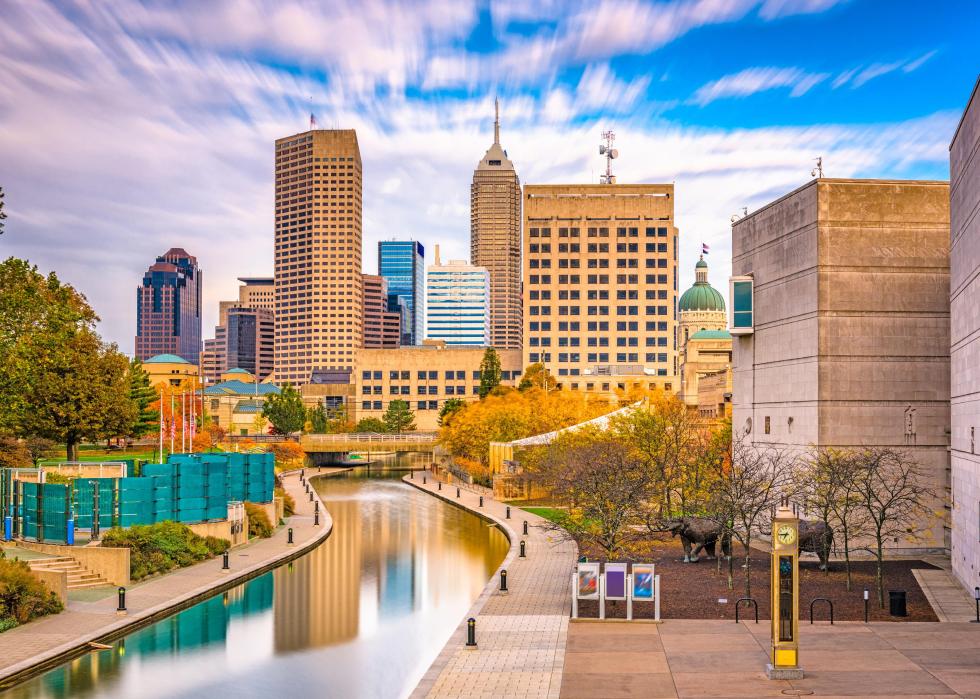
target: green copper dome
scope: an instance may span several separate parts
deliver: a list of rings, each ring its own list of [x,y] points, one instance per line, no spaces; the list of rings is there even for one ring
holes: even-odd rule
[[[693,286],[686,291],[679,299],[678,308],[680,312],[691,311],[712,311],[725,312],[725,303],[721,293],[712,287],[707,279],[708,267],[702,256],[696,264],[696,280]]]

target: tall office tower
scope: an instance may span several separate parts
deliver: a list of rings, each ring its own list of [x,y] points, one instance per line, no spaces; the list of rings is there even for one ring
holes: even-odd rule
[[[364,348],[399,348],[402,335],[401,330],[401,318],[399,313],[389,311],[388,307],[389,293],[386,279],[381,276],[364,274],[363,279],[363,290],[364,300],[363,323]]]
[[[155,260],[144,275],[142,284],[137,290],[137,331],[135,339],[135,356],[142,361],[159,354],[175,354],[195,365],[199,360],[201,349],[202,325],[201,311],[202,299],[201,272],[196,259],[181,248],[172,248]]]
[[[260,381],[272,374],[274,363],[274,312],[268,309],[233,306],[227,310],[227,322],[224,335],[224,372],[237,368],[246,370]]]
[[[351,369],[363,341],[361,252],[362,234],[362,167],[356,134],[353,130],[313,130],[277,140],[275,146],[275,214],[275,377],[277,381],[303,385],[308,383],[314,370]]]
[[[521,253],[521,187],[515,168],[500,145],[499,130],[499,104],[495,103],[494,142],[486,153],[474,172],[471,188],[471,261],[473,265],[486,268],[490,275],[491,344],[499,349],[508,348],[520,349],[522,344]]]
[[[681,385],[677,378],[677,230],[674,225],[673,184],[527,185],[524,192],[524,348],[525,364],[542,362],[564,387],[607,393],[637,387],[677,391]]]
[[[239,296],[238,305],[251,308],[262,308],[274,311],[275,304],[274,289],[274,277],[241,277],[237,280],[243,283],[239,288]]]
[[[434,265],[428,267],[426,287],[427,301],[427,340],[444,340],[447,346],[486,346],[490,344],[490,277],[487,269],[468,264],[464,261],[450,261],[444,265],[440,261],[438,247],[436,245]]]
[[[424,331],[424,249],[420,242],[409,240],[391,240],[378,242],[378,261],[379,275],[386,280],[388,291],[388,310],[396,311],[401,305],[404,324],[402,326],[400,344],[405,345],[421,345]]]

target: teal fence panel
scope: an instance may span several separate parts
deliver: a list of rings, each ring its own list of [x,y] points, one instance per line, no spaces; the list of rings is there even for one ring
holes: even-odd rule
[[[73,497],[73,507],[75,526],[80,529],[92,529],[96,506],[98,507],[99,527],[103,530],[120,525],[120,516],[117,483],[120,479],[114,478],[77,478],[72,481]],[[96,504],[95,493],[98,488],[98,501]]]
[[[22,534],[25,538],[37,540],[38,536],[38,505],[39,501],[38,494],[38,484],[33,483],[23,482],[21,485],[21,504],[22,526]]]
[[[41,484],[22,482],[21,489],[22,536],[41,542],[67,543],[67,524],[69,517],[69,506],[68,487],[63,484]]]
[[[151,524],[155,522],[155,493],[154,482],[152,478],[133,477],[119,479],[119,514],[120,526],[127,528],[134,525],[140,525]]]

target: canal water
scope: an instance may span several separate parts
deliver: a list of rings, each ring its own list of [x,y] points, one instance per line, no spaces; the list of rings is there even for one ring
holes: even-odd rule
[[[347,475],[313,480],[334,521],[332,534],[322,545],[302,558],[121,639],[110,649],[90,653],[5,692],[2,697],[34,698],[87,697],[109,698],[238,697],[405,697],[411,692],[506,554],[507,542],[501,531],[475,516],[398,481],[403,473],[358,469]]]

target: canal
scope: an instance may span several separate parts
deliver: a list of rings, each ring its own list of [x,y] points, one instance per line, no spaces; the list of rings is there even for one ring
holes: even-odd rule
[[[477,517],[400,482],[401,472],[358,469],[348,474],[313,481],[334,521],[332,534],[320,547],[293,562],[125,637],[108,649],[89,653],[7,691],[2,697],[35,698],[86,697],[160,697],[404,697],[410,693],[505,556],[508,545],[501,531]]]

